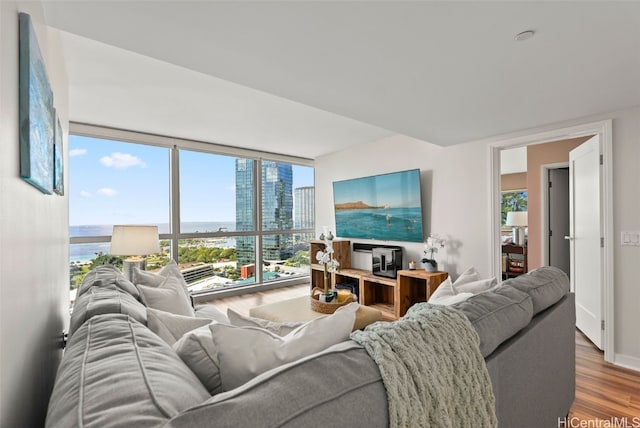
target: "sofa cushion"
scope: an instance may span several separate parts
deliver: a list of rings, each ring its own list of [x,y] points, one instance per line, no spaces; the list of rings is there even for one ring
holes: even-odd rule
[[[383,428],[389,425],[387,397],[378,367],[363,348],[350,340],[333,346],[322,352],[273,369],[258,376],[247,383],[231,391],[216,395],[204,403],[188,410],[173,418],[165,428],[218,426],[223,427],[306,427],[329,426]]]
[[[546,266],[535,269],[527,274],[510,279],[504,283],[528,294],[532,299],[534,316],[557,302],[570,291],[570,281],[566,274],[558,268],[551,266]]]
[[[492,290],[475,295],[463,302],[452,305],[452,307],[461,310],[468,318],[476,330],[480,338],[480,349],[484,358],[490,355],[502,342],[515,334],[530,323],[533,315],[533,304],[530,296],[512,287],[503,285]]]
[[[97,315],[86,322],[70,340],[57,374],[56,381],[50,401],[46,422],[46,427],[68,427],[103,428],[129,426],[142,427],[155,427],[163,425],[167,420],[190,407],[203,402],[210,396],[194,374],[189,370],[168,345],[144,326],[126,315],[118,314]]]
[[[121,271],[116,267],[112,265],[100,265],[88,272],[78,290],[76,300],[86,292],[87,292],[94,287],[101,287],[112,284],[120,290],[131,295],[136,299],[139,300],[139,294],[134,284],[127,280]]]
[[[96,315],[114,313],[118,313],[128,315],[140,322],[146,324],[146,310],[145,306],[118,284],[112,276],[113,283],[103,279],[92,282],[90,286],[84,286],[83,293],[76,299],[70,321],[69,332],[69,338],[89,319]]]
[[[171,313],[151,308],[147,308],[147,325],[149,329],[155,333],[169,345],[171,346],[186,333],[199,327],[207,325],[213,320],[201,317],[190,317]]]
[[[334,314],[314,319],[305,323],[285,336],[280,336],[262,328],[252,327],[237,327],[215,322],[186,334],[173,346],[177,353],[200,379],[212,395],[235,388],[267,370],[323,350],[334,344],[347,340],[352,330],[358,304],[350,304],[338,309]]]

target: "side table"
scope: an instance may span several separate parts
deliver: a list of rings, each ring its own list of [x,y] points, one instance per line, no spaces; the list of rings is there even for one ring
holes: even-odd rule
[[[399,318],[405,315],[410,306],[418,302],[426,302],[430,296],[437,288],[441,283],[447,279],[449,273],[440,271],[434,272],[429,272],[417,269],[415,270],[402,270],[398,271],[397,282],[395,289],[395,316]]]

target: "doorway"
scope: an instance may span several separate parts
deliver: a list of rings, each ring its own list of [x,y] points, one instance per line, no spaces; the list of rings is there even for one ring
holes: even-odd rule
[[[548,190],[543,194],[542,209],[544,214],[543,221],[543,258],[543,264],[557,267],[570,276],[570,247],[568,238],[570,234],[569,193],[569,170],[568,163],[543,165],[542,177],[546,180],[542,185]]]
[[[492,250],[493,260],[493,273],[497,278],[501,272],[500,215],[500,154],[503,149],[521,147],[533,147],[547,143],[567,139],[597,135],[602,143],[602,194],[600,210],[602,214],[600,221],[603,239],[602,258],[602,273],[601,277],[603,312],[603,346],[605,353],[605,360],[612,361],[614,356],[613,290],[613,236],[612,211],[611,130],[611,120],[546,131],[509,138],[499,139],[490,147],[491,153],[492,170],[491,177],[493,200],[491,205],[492,235],[495,240]],[[534,253],[529,252],[533,263],[532,268],[543,265],[542,260],[548,260],[548,245],[541,245],[546,235],[541,228],[542,221],[546,216],[543,211],[540,203],[536,208],[529,207],[529,244],[533,240],[538,239],[538,246]],[[542,168],[537,167],[538,178],[533,183],[539,187],[543,187],[543,180],[539,176],[542,172]],[[534,230],[532,217],[538,216],[538,231]]]

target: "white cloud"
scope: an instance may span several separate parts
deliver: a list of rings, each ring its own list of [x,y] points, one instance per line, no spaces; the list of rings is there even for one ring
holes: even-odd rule
[[[81,191],[80,192],[80,196],[84,198],[88,198],[92,196],[92,194],[90,192],[83,190]]]
[[[139,158],[133,155],[126,153],[115,152],[108,156],[105,156],[100,159],[100,163],[106,167],[110,167],[119,169],[123,169],[135,166],[138,166],[144,168],[147,166],[146,163]]]
[[[79,156],[85,155],[87,153],[87,149],[72,149],[69,151],[69,155],[70,157]]]
[[[111,197],[117,195],[118,192],[114,189],[110,188],[100,188],[96,193],[100,195],[105,196]]]

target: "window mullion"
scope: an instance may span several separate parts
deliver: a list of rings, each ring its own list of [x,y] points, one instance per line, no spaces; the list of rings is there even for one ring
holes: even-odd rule
[[[172,237],[171,244],[171,257],[178,262],[178,257],[180,225],[180,196],[179,151],[175,144],[170,150],[171,157],[170,166],[171,171],[170,176],[170,197],[171,211],[170,220],[171,224],[170,229],[170,233]]]
[[[263,255],[262,249],[263,245],[262,232],[262,173],[262,163],[261,159],[257,159],[253,164],[255,181],[254,190],[254,222],[256,234],[256,239],[255,260],[256,266],[255,273],[256,283],[263,283]]]

